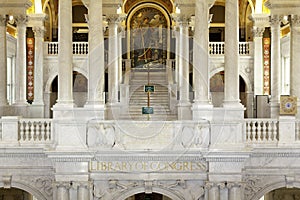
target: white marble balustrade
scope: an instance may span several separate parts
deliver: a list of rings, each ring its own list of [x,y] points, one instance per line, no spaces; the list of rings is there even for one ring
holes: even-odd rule
[[[275,143],[275,144],[279,141],[278,120],[276,119],[245,119],[245,139],[246,143],[255,144],[270,144]]]
[[[224,51],[225,43],[223,42],[209,42],[209,54],[212,55],[224,55]],[[76,55],[87,55],[88,53],[88,42],[73,42],[73,54]],[[244,56],[248,56],[253,55],[253,43],[251,42],[240,42],[239,45],[239,54]],[[57,55],[58,53],[58,42],[45,42],[45,49],[46,49],[45,53],[48,55]]]
[[[19,126],[18,141],[21,143],[49,143],[53,140],[51,127],[52,125],[52,120],[50,119],[20,119],[19,122]]]

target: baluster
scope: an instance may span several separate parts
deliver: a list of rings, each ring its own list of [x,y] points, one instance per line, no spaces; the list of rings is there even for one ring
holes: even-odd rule
[[[251,125],[252,131],[252,135],[251,133],[252,137],[252,142],[256,141],[257,136],[256,138],[256,131],[257,133],[256,128],[256,122],[254,122],[252,121],[251,123],[252,127]]]
[[[277,122],[275,121],[273,121],[273,129],[274,141],[279,141],[279,135],[277,131]]]
[[[26,122],[25,120],[25,135],[24,140],[25,140],[29,141],[30,137],[29,139],[29,122]]]
[[[25,122],[21,121],[19,123],[20,126],[19,127],[20,131],[19,129],[20,134],[19,132],[19,138],[17,138],[21,141],[24,140],[24,133],[25,135],[24,129],[25,131],[24,123]]]
[[[263,142],[264,140],[268,141],[268,137],[266,131],[266,126],[267,122],[266,121],[262,121],[262,134],[261,138]]]
[[[55,54],[56,54],[60,53],[58,51],[58,43],[55,43]]]
[[[88,47],[89,47],[87,42],[86,45],[86,54],[88,54]]]
[[[35,125],[34,122],[31,122],[29,125],[29,135],[30,139],[28,139],[33,141],[37,138],[35,138],[36,134],[35,136],[34,125]]]
[[[224,46],[225,46],[223,42],[221,45],[222,49],[221,54],[223,55],[225,51]]]
[[[45,122],[43,121],[41,121],[40,125],[41,123],[41,131],[40,135],[42,136],[40,136],[41,140],[46,140],[47,139],[45,133]]]
[[[258,121],[257,124],[257,141],[260,142],[262,140],[261,135],[261,121]]]
[[[251,122],[249,121],[250,122],[246,122],[247,129],[246,132],[246,141],[251,141],[253,137],[252,135],[251,128]]]
[[[36,139],[34,140],[40,141],[41,139],[41,135],[40,128],[41,122],[36,122]]]
[[[45,140],[47,140],[47,138],[50,142],[51,136],[51,122],[50,121],[46,121],[45,128]]]

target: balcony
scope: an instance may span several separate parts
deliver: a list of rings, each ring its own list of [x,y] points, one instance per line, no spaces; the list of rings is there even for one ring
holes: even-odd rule
[[[209,123],[207,120],[193,121],[133,121],[112,121],[94,120],[84,121],[74,119],[70,120],[32,119],[24,119],[19,117],[7,116],[0,119],[0,145],[3,147],[24,147],[51,149],[55,147],[62,148],[71,148],[95,150],[133,150],[146,151],[171,150],[197,150],[237,148],[242,146],[250,149],[270,147],[274,148],[299,145],[300,143],[300,121],[288,118],[276,119],[247,119],[230,123],[218,122]]]

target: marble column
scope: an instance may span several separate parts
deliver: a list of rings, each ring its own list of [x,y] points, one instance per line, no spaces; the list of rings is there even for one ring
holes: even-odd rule
[[[219,188],[220,196],[220,200],[228,200],[228,188],[226,183],[224,182],[218,184]]]
[[[241,187],[242,186],[241,183],[227,183],[228,191],[228,200],[239,200],[243,199],[242,196],[243,198]]]
[[[206,183],[206,188],[208,191],[208,196],[207,200],[220,200],[220,195],[219,186],[215,183],[210,182]]]
[[[195,6],[195,28],[194,37],[193,44],[194,42],[193,51],[193,63],[194,85],[194,92],[195,90],[194,103],[196,105],[205,106],[209,105],[211,108],[211,104],[209,101],[209,58],[208,51],[209,29],[208,18],[209,12],[208,3],[205,1],[196,1]]]
[[[43,106],[44,104],[43,86],[44,82],[43,79],[44,71],[43,73],[44,63],[44,59],[43,55],[44,53],[43,49],[44,35],[45,31],[44,27],[33,27],[33,31],[35,35],[35,55],[34,74],[34,99],[33,104],[35,105],[39,105]]]
[[[118,42],[119,44],[118,32],[119,16],[117,15],[112,15],[107,17],[108,23],[109,32],[108,61],[108,93],[107,114],[107,118],[110,119],[117,119],[119,114],[119,102],[118,97],[119,77],[119,60],[118,53],[119,55],[118,46],[119,48]]]
[[[175,29],[175,36],[176,42],[175,46],[176,44],[175,53],[175,81],[178,87],[180,86],[178,84],[179,80],[179,58],[180,60],[179,51],[180,47],[179,36],[179,26],[176,26]]]
[[[77,200],[88,200],[90,195],[89,194],[89,184],[87,183],[81,183],[78,185],[77,192]]]
[[[58,24],[58,53],[59,51],[58,58],[58,96],[57,103],[55,107],[74,107],[73,92],[73,69],[72,62],[73,64],[72,35],[72,0],[64,0],[59,2]]]
[[[291,29],[290,36],[290,81],[291,79],[290,88],[290,94],[297,97],[297,108],[298,106],[297,118],[300,118],[300,78],[299,80],[300,72],[299,64],[300,52],[300,15],[292,15],[291,17],[291,21],[290,25]]]
[[[119,27],[118,40],[118,51],[119,71],[118,69],[119,77],[119,83],[121,84],[123,81],[123,76],[122,65],[123,61],[122,54],[122,45],[123,31],[124,31],[122,27]]]
[[[196,1],[195,6],[195,28],[194,37],[193,44],[194,42],[193,49],[193,73],[194,79],[193,77],[194,83],[193,85],[194,89],[194,101],[192,109],[193,111],[193,119],[197,120],[205,118],[207,119],[211,119],[211,113],[209,112],[213,107],[209,99],[209,92],[210,88],[209,83],[209,49],[208,50],[209,42],[209,10],[207,1]]]
[[[88,75],[89,73],[88,82],[88,97],[87,101],[86,106],[90,106],[95,107],[95,106],[104,108],[105,99],[104,94],[104,72],[105,74],[104,51],[103,24],[102,7],[102,0],[90,0],[89,9],[88,19],[89,31],[89,55],[88,60],[89,58]]]
[[[5,106],[8,104],[7,97],[7,47],[6,30],[6,26],[7,20],[5,15],[1,15],[3,16],[0,16],[0,47],[1,51],[0,52],[0,108],[1,106]]]
[[[57,196],[56,199],[59,200],[70,200],[69,190],[70,186],[69,183],[58,183],[57,186],[57,194],[56,192]]]
[[[280,72],[281,64],[280,59],[281,61],[280,48],[280,24],[281,20],[279,16],[277,15],[272,15],[271,18],[271,99],[270,104],[271,114],[271,118],[275,118],[278,117],[279,113],[279,106],[281,90],[281,83]]]
[[[179,67],[178,65],[179,71],[178,85],[179,87],[179,102],[177,106],[178,106],[178,120],[186,120],[191,119],[191,104],[189,98],[189,86],[190,88],[189,81],[189,23],[189,18],[185,16],[181,16],[178,20],[179,26]]]
[[[225,57],[224,55],[225,62],[225,79],[224,98],[223,107],[228,108],[243,108],[242,104],[240,104],[239,93],[239,17],[238,0],[229,0],[231,1],[226,1],[225,6]]]
[[[17,26],[17,32],[18,36],[17,41],[16,65],[16,86],[15,90],[16,92],[16,96],[15,105],[22,106],[23,104],[23,106],[27,105],[26,94],[26,34],[27,16],[25,15],[20,15],[15,17],[16,22]]]
[[[253,31],[254,53],[254,72],[255,76],[254,81],[254,94],[257,95],[262,95],[264,94],[263,85],[263,39],[263,35],[265,28],[263,27],[253,27]]]

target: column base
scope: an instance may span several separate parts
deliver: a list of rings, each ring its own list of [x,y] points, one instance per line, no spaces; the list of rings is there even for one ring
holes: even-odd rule
[[[191,120],[192,118],[192,116],[191,103],[187,101],[183,101],[185,102],[179,102],[179,104],[177,104],[178,114],[178,120]]]
[[[193,121],[194,120],[207,120],[211,121],[213,116],[213,105],[211,103],[207,102],[202,102],[204,103],[199,102],[195,102],[192,106]]]
[[[244,107],[240,102],[240,100],[236,101],[230,101],[224,100],[223,103],[223,107],[226,108],[230,108],[228,109],[233,108],[244,108]]]
[[[121,107],[119,103],[107,103],[106,106],[105,119],[112,120],[118,120],[120,115],[120,109]]]

